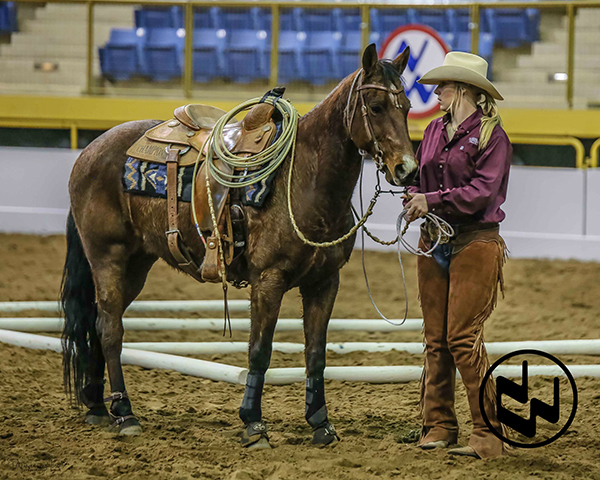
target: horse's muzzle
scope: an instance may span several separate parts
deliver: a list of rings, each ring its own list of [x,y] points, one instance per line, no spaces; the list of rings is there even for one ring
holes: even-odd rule
[[[403,159],[404,161],[402,164],[396,165],[394,174],[393,182],[389,182],[399,186],[408,186],[413,184],[415,178],[418,171],[417,164],[413,156],[408,155],[404,155]]]

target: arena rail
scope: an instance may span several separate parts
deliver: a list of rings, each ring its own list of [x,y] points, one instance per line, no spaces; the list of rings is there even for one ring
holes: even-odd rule
[[[596,140],[595,141],[590,148],[590,152],[589,165],[592,168],[597,168],[599,163],[600,140],[600,138]]]
[[[153,368],[173,370],[189,375],[241,385],[245,384],[248,370],[244,368],[174,355],[123,348],[121,358],[122,363],[126,365],[137,365],[146,368]],[[375,383],[400,383],[420,380],[423,367],[415,366],[332,366],[325,369],[324,378],[332,380]],[[62,352],[61,339],[0,329],[0,342],[21,347]],[[305,370],[302,366],[291,368],[272,368],[266,373],[265,383],[275,385],[284,385],[305,380]],[[575,379],[582,376],[600,378],[600,365],[569,365],[568,369]],[[548,376],[565,376],[564,372],[556,365],[530,365],[527,373],[531,376],[541,375]],[[522,369],[521,365],[502,365],[495,370],[496,375],[502,375],[506,377],[522,377]]]

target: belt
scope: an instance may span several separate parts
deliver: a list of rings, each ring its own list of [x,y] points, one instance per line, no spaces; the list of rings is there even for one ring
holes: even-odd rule
[[[487,230],[494,229],[499,227],[499,222],[489,222],[487,223],[474,223],[468,224],[452,225],[455,234],[454,237],[464,233],[467,233],[482,230]]]

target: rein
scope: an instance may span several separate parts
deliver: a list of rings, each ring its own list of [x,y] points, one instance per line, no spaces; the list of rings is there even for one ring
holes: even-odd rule
[[[344,124],[351,140],[356,144],[352,135],[352,126],[359,99],[361,104],[361,113],[368,138],[368,142],[373,144],[374,151],[371,155],[376,164],[378,172],[383,171],[384,167],[383,153],[375,136],[364,95],[364,90],[375,89],[388,92],[396,108],[402,108],[397,96],[404,91],[392,84],[390,88],[379,84],[361,84],[364,77],[364,70],[360,69],[358,73],[353,79],[344,112]],[[295,232],[305,244],[315,247],[332,247],[345,241],[356,233],[366,222],[368,218],[372,213],[381,191],[378,178],[378,184],[367,210],[353,227],[344,235],[335,240],[327,242],[315,242],[308,239],[300,230],[293,215],[291,197],[291,186],[293,167],[295,155],[295,144],[294,142],[288,177],[288,208],[289,216]],[[358,150],[364,165],[364,159],[370,153],[360,148]]]

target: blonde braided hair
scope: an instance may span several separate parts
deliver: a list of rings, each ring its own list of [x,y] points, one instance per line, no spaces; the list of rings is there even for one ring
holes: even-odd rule
[[[454,97],[448,110],[453,116],[456,109],[461,102],[465,100],[482,109],[483,115],[481,122],[479,145],[479,151],[483,151],[486,147],[491,137],[491,135],[496,125],[503,126],[502,120],[499,114],[497,105],[494,99],[491,95],[484,91],[471,85],[460,82],[455,82],[456,88]]]

